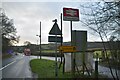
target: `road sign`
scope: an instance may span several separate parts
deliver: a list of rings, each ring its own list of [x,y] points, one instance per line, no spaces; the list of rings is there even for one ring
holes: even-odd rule
[[[74,46],[61,46],[60,45],[59,50],[65,53],[74,52],[76,52],[76,47]]]
[[[87,31],[75,30],[73,30],[72,33],[72,39],[73,43],[72,44],[76,46],[76,50],[79,51],[86,51],[87,47]],[[78,36],[79,36],[79,37],[78,38]]]
[[[67,8],[63,8],[63,20],[66,21],[79,21],[79,9]]]
[[[62,39],[63,42],[63,38],[61,39],[62,38],[58,36],[48,36],[48,40],[49,42],[61,42]],[[56,41],[56,37],[57,37],[57,41]]]
[[[49,33],[51,35],[61,35],[62,34],[57,23],[55,22],[52,28]]]

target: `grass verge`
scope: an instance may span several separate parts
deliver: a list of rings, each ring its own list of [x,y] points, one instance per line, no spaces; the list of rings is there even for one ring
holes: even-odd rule
[[[43,59],[39,60],[41,59],[34,59],[30,61],[30,64],[32,71],[33,72],[38,74],[38,78],[55,78],[55,61]],[[62,69],[58,69],[58,78],[64,78],[62,77],[67,78],[71,78],[71,74],[69,73],[66,74],[66,72],[64,76],[62,73]],[[61,66],[61,68],[62,68],[62,67]]]
[[[38,73],[38,78],[55,78],[55,61],[54,61],[43,59],[39,60],[41,59],[34,59],[30,61],[30,64],[32,72],[36,73],[37,75]],[[62,65],[60,69],[58,69],[58,77],[56,78],[69,78],[67,79],[72,78],[94,78],[94,75],[91,76],[83,75],[81,74],[83,73],[79,74],[76,72],[74,77],[72,74],[73,73],[64,73],[63,75],[62,70]]]

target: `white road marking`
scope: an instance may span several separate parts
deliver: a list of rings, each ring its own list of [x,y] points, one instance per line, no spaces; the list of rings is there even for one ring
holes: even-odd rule
[[[1,68],[0,67],[0,71],[12,64],[16,62],[16,60],[12,62]]]

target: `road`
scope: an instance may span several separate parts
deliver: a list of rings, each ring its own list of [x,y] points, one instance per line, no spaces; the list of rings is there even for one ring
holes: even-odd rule
[[[113,78],[111,74],[110,69],[107,67],[103,67],[105,66],[98,65],[98,70],[99,74],[101,74],[105,75],[109,78]],[[115,69],[112,69],[113,74],[115,78],[117,78]],[[119,79],[120,79],[120,70],[117,70],[117,74]],[[95,64],[93,64],[93,69],[95,69]]]
[[[33,59],[40,58],[36,56],[25,56],[22,54],[18,53],[18,55],[15,55],[10,58],[6,59],[2,61],[2,69],[1,67],[0,71],[2,71],[2,77],[5,78],[23,78],[21,79],[30,78],[28,79],[32,78],[30,79],[37,78],[37,75],[33,74],[31,71],[29,63],[30,60]],[[54,57],[42,57],[42,59],[56,60],[55,59]],[[60,58],[59,56],[58,61]]]
[[[112,76],[109,68],[105,67],[99,65],[98,67],[100,75],[101,74],[107,75],[109,78],[114,78]],[[115,78],[117,78],[115,69],[112,69],[113,74]],[[117,70],[117,74],[119,79],[120,79],[120,70]]]
[[[0,70],[2,71],[2,77],[5,78],[33,78],[33,75],[30,69],[29,62],[31,60],[30,56],[25,56],[21,54],[19,54],[15,56],[12,58],[8,58],[10,59],[3,60],[3,66]]]

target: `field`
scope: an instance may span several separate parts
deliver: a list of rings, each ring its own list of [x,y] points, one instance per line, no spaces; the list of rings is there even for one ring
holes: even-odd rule
[[[54,57],[56,53],[55,54],[55,50],[42,50],[41,52],[41,56],[49,56]],[[37,51],[33,54],[32,55],[40,56],[38,55],[40,55],[40,51]],[[59,52],[57,50],[57,56],[60,57],[61,56]]]

